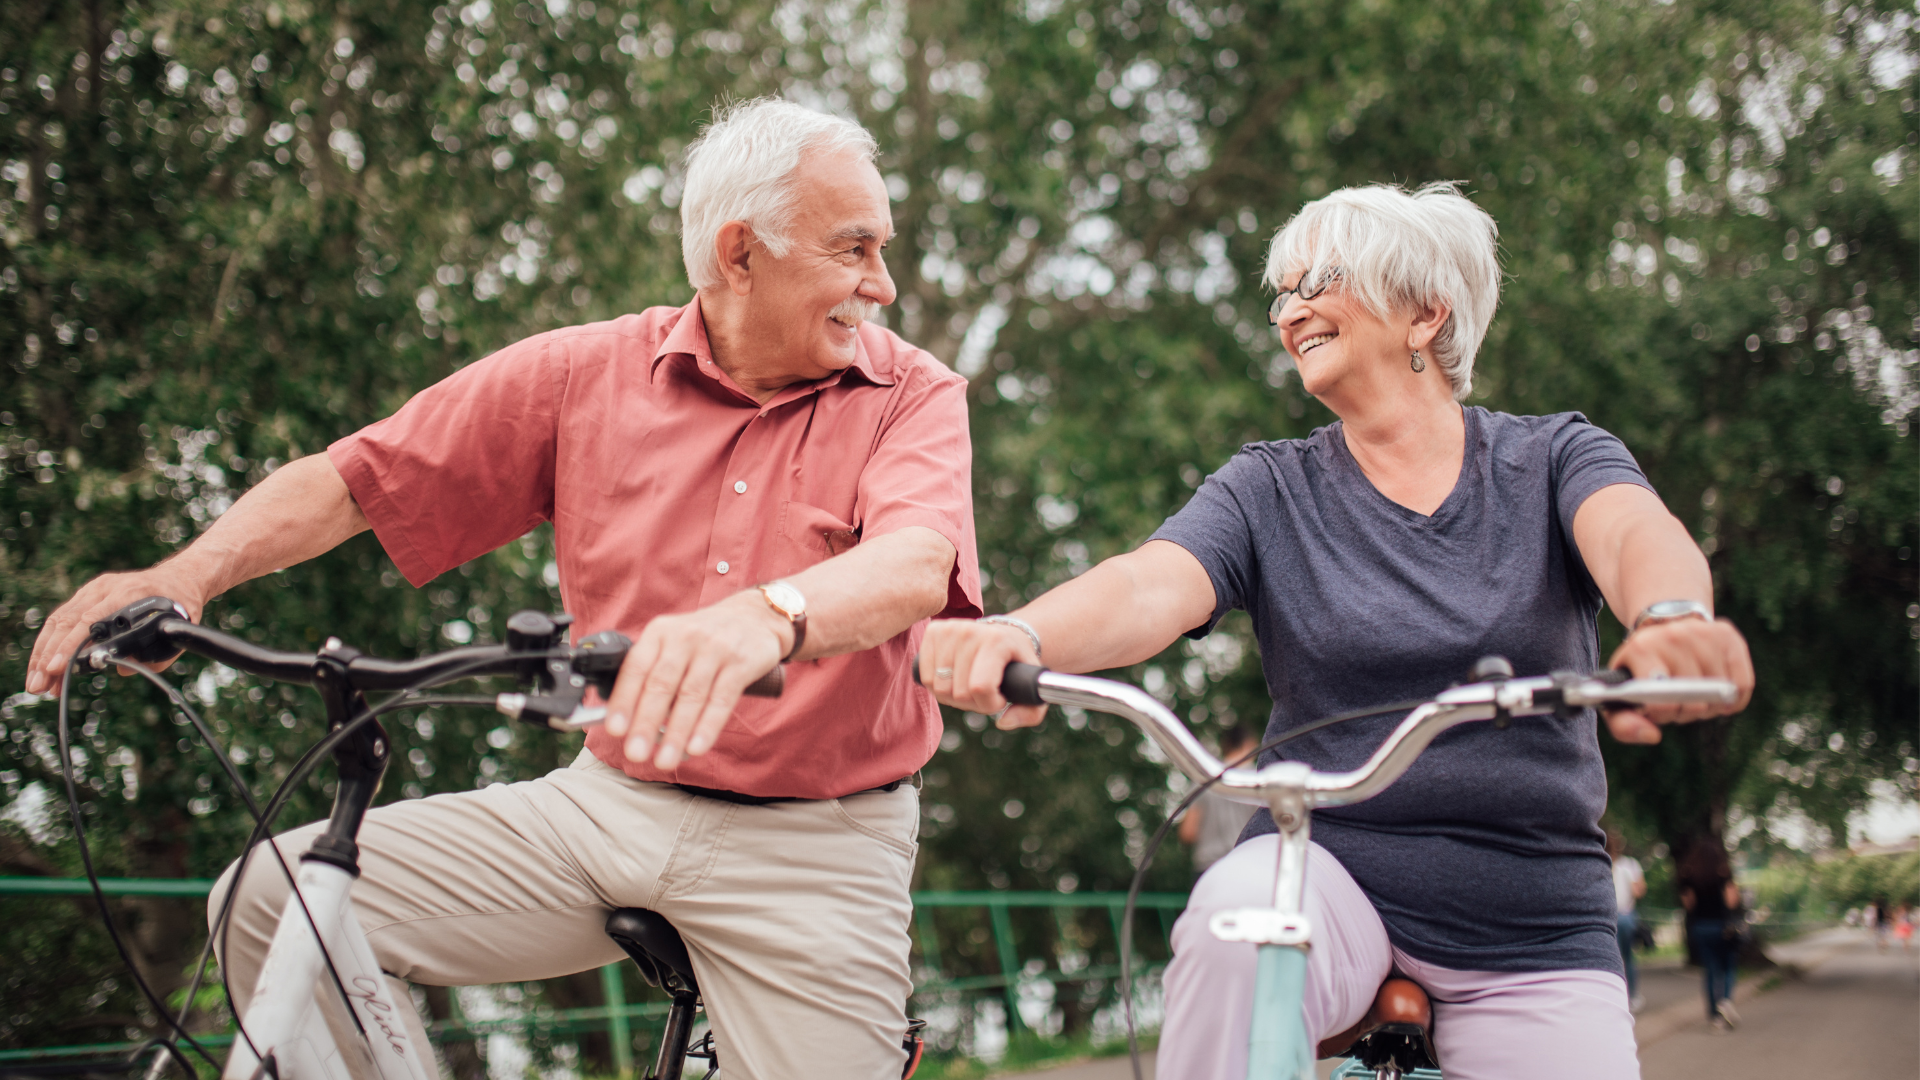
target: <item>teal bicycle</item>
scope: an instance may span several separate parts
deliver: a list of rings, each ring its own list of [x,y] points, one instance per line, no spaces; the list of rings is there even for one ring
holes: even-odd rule
[[[1585,708],[1735,702],[1738,692],[1730,681],[1680,678],[1633,679],[1618,671],[1517,678],[1504,658],[1487,657],[1475,664],[1467,682],[1423,702],[1406,703],[1320,721],[1311,728],[1369,714],[1411,710],[1365,764],[1349,772],[1321,773],[1300,762],[1279,761],[1261,768],[1229,767],[1211,754],[1161,702],[1132,685],[1016,663],[1008,666],[1000,692],[1015,704],[1052,704],[1109,713],[1130,720],[1155,742],[1177,768],[1203,787],[1212,785],[1232,800],[1269,807],[1280,835],[1280,853],[1272,906],[1215,913],[1208,926],[1217,938],[1260,946],[1247,1080],[1312,1080],[1315,1057],[1351,1056],[1333,1073],[1337,1080],[1442,1080],[1431,1037],[1431,1006],[1423,990],[1402,977],[1387,980],[1360,1025],[1317,1044],[1306,1029],[1302,1008],[1312,928],[1302,909],[1312,810],[1361,802],[1391,786],[1440,733],[1464,723],[1490,720],[1503,727],[1516,718],[1553,715],[1569,719]]]

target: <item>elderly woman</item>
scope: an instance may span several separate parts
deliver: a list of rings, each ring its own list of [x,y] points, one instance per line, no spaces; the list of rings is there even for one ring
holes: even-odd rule
[[[1754,677],[1743,637],[1713,614],[1709,567],[1682,525],[1668,512],[1622,443],[1575,412],[1530,418],[1462,406],[1499,286],[1495,222],[1449,184],[1409,191],[1387,185],[1340,190],[1304,207],[1273,241],[1264,280],[1279,293],[1269,314],[1307,389],[1340,418],[1302,439],[1246,445],[1138,550],[1111,559],[1008,616],[934,623],[922,650],[921,673],[950,705],[993,714],[1007,705],[996,689],[1006,663],[1018,659],[1073,673],[1121,667],[1152,658],[1182,635],[1202,637],[1233,607],[1250,612],[1273,704],[1268,737],[1339,711],[1432,694],[1461,679],[1479,655],[1504,654],[1522,674],[1598,667],[1596,618],[1604,600],[1633,630],[1609,662],[1638,674],[1731,678],[1743,692],[1731,710],[1697,706],[1610,714],[1612,736],[1629,744],[1658,742],[1659,726],[1743,708]],[[1572,720],[1470,726],[1442,735],[1396,786],[1369,802],[1316,814],[1307,882],[1314,937],[1305,1006],[1310,1035],[1323,1039],[1356,1024],[1390,971],[1409,974],[1435,997],[1435,1039],[1450,1080],[1540,1075],[1614,1080],[1638,1075],[1601,816],[1607,788],[1592,714]],[[1256,946],[1217,941],[1206,926],[1214,910],[1269,905],[1277,848],[1270,814],[1260,810],[1239,847],[1205,873],[1176,929],[1158,1068],[1163,1079],[1245,1074]],[[1324,728],[1270,752],[1329,771],[1357,766],[1399,717]],[[1040,723],[1044,709],[1012,707],[998,721],[1008,728]]]

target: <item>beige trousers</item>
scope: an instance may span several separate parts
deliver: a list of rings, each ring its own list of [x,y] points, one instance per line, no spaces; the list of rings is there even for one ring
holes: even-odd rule
[[[359,836],[361,874],[353,889],[353,905],[384,971],[401,980],[448,987],[552,978],[620,961],[625,954],[603,934],[604,920],[616,906],[660,911],[679,929],[688,946],[726,1078],[899,1077],[910,983],[910,880],[919,826],[918,796],[912,785],[837,799],[747,806],[693,796],[667,784],[637,781],[583,753],[573,765],[536,780],[395,803],[369,812]],[[288,892],[285,875],[264,849],[250,859],[221,956],[238,1008],[245,1010]],[[324,827],[317,822],[276,839],[291,865]],[[415,1037],[426,1046],[424,1028],[403,985],[394,994]],[[210,921],[235,876],[230,866],[209,898]]]

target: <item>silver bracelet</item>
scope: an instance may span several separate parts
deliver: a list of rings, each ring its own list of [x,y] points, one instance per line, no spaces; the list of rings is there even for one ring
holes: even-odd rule
[[[1042,647],[1040,638],[1036,630],[1025,621],[1010,615],[1001,614],[982,617],[978,622],[1010,626],[1023,632],[1030,640],[1037,660],[1042,657]]]

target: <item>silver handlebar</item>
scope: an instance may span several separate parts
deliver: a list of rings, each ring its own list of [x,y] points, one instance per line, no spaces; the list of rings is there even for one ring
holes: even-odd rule
[[[1542,715],[1561,709],[1603,705],[1732,704],[1739,696],[1731,681],[1689,678],[1608,680],[1574,675],[1557,675],[1468,684],[1450,689],[1410,712],[1363,766],[1343,773],[1307,772],[1304,786],[1308,808],[1351,804],[1371,798],[1399,779],[1436,736],[1458,724],[1505,715],[1515,717]],[[1093,710],[1127,718],[1149,736],[1181,771],[1198,783],[1222,774],[1214,789],[1234,801],[1266,806],[1275,790],[1300,784],[1300,765],[1281,761],[1262,769],[1228,768],[1199,742],[1180,720],[1151,695],[1126,683],[1044,670],[1036,679],[1040,698],[1047,703]]]

